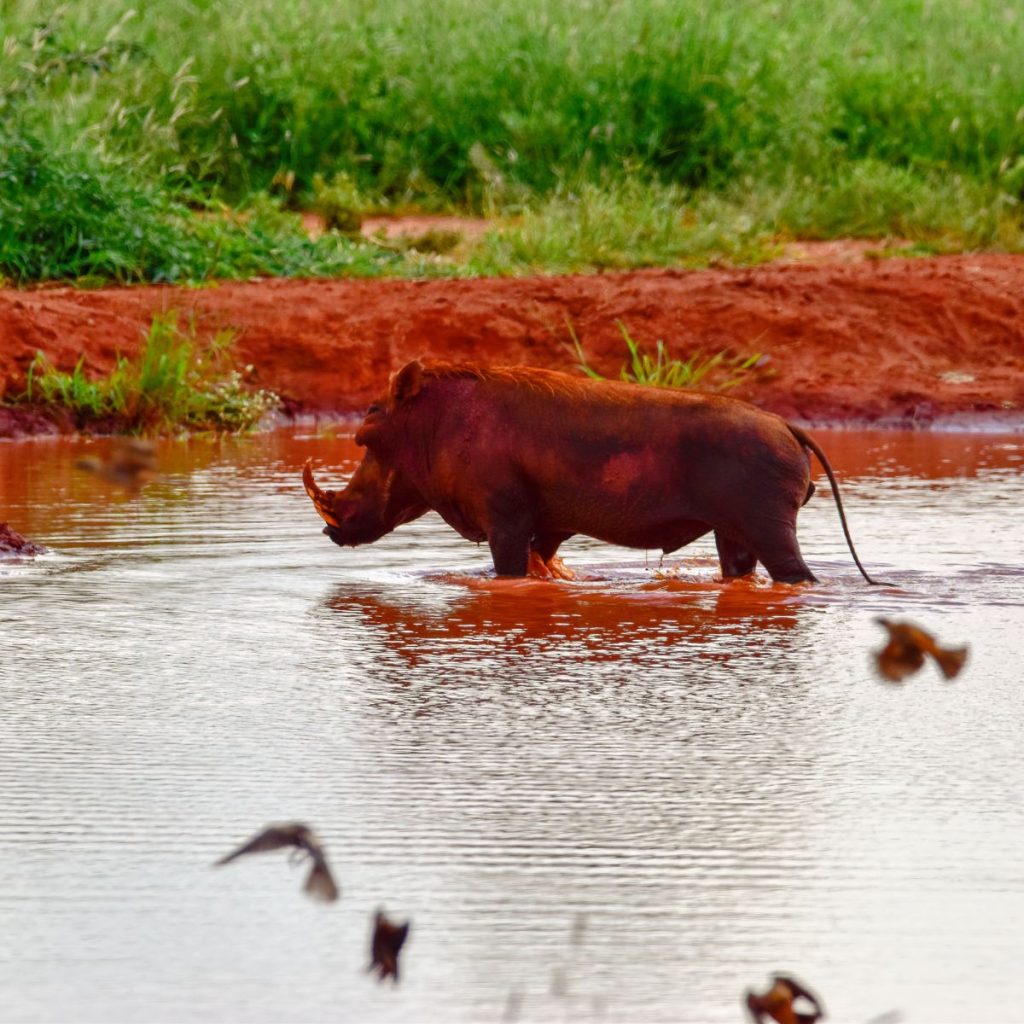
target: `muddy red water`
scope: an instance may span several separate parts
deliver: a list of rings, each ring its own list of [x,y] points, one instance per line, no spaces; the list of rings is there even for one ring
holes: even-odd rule
[[[678,354],[727,350],[740,355],[763,353],[769,361],[733,393],[788,416],[817,421],[896,422],[920,426],[951,415],[1019,423],[1024,409],[1024,257],[981,254],[927,260],[904,259],[775,264],[756,268],[697,271],[651,271],[584,276],[432,281],[259,281],[193,289],[150,287],[88,291],[59,288],[23,292],[0,288],[0,395],[20,392],[28,365],[38,350],[69,371],[83,353],[90,373],[109,371],[118,352],[134,353],[154,313],[175,309],[196,318],[201,332],[236,328],[240,362],[252,365],[251,382],[278,391],[290,408],[352,412],[363,408],[384,386],[391,371],[417,356],[574,369],[570,330],[581,340],[592,363],[608,375],[618,373],[625,349],[617,320],[648,347],[661,337]],[[0,408],[0,435],[39,428]]]
[[[1024,933],[1023,829],[1019,641],[1024,625],[1022,436],[817,431],[840,473],[854,536],[867,567],[900,586],[868,588],[849,559],[832,504],[821,490],[800,514],[801,546],[821,585],[777,587],[764,577],[722,584],[710,542],[665,559],[576,539],[564,546],[579,582],[494,581],[487,554],[429,515],[369,547],[343,551],[329,542],[298,478],[310,455],[327,485],[341,483],[359,453],[348,438],[286,434],[162,443],[159,478],[134,495],[73,468],[108,442],[62,439],[0,444],[0,496],[10,525],[53,549],[41,558],[0,561],[0,679],[5,703],[0,767],[0,983],[11,1020],[320,1020],[736,1022],[743,990],[784,969],[813,985],[836,1021],[863,1021],[899,1010],[907,1021],[1017,1020],[1024,993],[1018,958]],[[271,854],[216,872],[209,866],[264,823],[307,819],[323,837],[343,898],[326,908],[300,896],[301,878]],[[930,665],[901,686],[880,682],[870,660],[884,638],[874,616],[907,617],[971,651],[963,675],[948,683]],[[366,973],[372,913],[413,920],[399,987],[383,989]]]

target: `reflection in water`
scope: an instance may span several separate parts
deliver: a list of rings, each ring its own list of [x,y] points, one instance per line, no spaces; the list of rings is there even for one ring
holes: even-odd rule
[[[107,450],[104,455],[87,455],[76,460],[75,468],[92,473],[101,479],[135,492],[155,479],[157,471],[156,445],[150,441],[137,438],[115,438],[107,440],[104,446]]]
[[[665,563],[577,538],[564,547],[579,583],[493,580],[487,554],[429,516],[364,549],[341,550],[325,539],[298,477],[308,455],[324,466],[324,486],[338,486],[360,455],[351,442],[290,435],[162,443],[158,479],[136,495],[74,470],[74,461],[104,445],[65,440],[0,445],[0,519],[54,549],[33,561],[0,562],[0,680],[4,704],[0,782],[0,978],[7,1017],[28,1020],[554,1020],[737,1021],[745,986],[782,968],[814,981],[835,1020],[863,1020],[900,1006],[910,1021],[1014,1020],[1024,996],[1017,965],[1024,924],[1019,852],[1024,833],[1018,652],[1023,616],[1020,438],[817,432],[842,477],[854,538],[864,559],[903,589],[868,587],[856,576],[830,502],[816,498],[800,515],[801,546],[823,585],[776,587],[764,578],[720,583],[710,542]],[[330,907],[303,898],[275,858],[244,858],[227,873],[208,867],[257,822],[298,819],[316,824],[345,891]],[[881,684],[873,674],[879,616],[906,618],[971,647],[971,661],[954,681],[924,672],[902,688]],[[416,924],[401,959],[401,985],[378,986],[367,972],[368,924],[378,908]]]
[[[591,573],[586,584],[527,579],[519,581],[451,574],[424,582],[423,593],[394,593],[391,587],[368,592],[365,585],[336,585],[325,606],[344,617],[349,629],[353,613],[358,612],[362,625],[380,630],[382,641],[411,666],[430,658],[457,659],[465,642],[485,636],[492,645],[528,653],[528,649],[556,644],[569,651],[579,647],[593,660],[629,660],[636,646],[653,640],[663,646],[682,642],[700,645],[702,656],[715,657],[725,654],[723,640],[734,634],[793,629],[800,605],[796,587],[774,586],[762,579],[718,582],[669,579],[652,581],[639,571],[612,573],[606,569],[603,575]]]

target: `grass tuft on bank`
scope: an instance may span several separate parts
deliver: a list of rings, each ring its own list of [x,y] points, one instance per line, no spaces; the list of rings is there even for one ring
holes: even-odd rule
[[[748,356],[735,354],[724,350],[706,356],[700,351],[691,353],[687,358],[673,357],[663,339],[656,340],[653,353],[640,342],[633,338],[625,324],[617,319],[616,323],[626,346],[626,356],[619,373],[619,379],[625,382],[655,388],[727,391],[741,384],[756,370],[763,374],[765,358],[760,352]],[[578,358],[577,368],[592,380],[607,379],[590,364],[571,324],[567,326]]]
[[[239,432],[254,428],[280,401],[272,392],[246,387],[242,373],[230,360],[234,334],[224,330],[205,343],[199,341],[192,327],[181,328],[177,314],[155,316],[140,353],[134,358],[119,356],[112,371],[104,378],[91,378],[84,372],[84,356],[70,373],[57,370],[39,352],[26,374],[26,389],[17,401],[49,412],[72,415],[76,428],[151,435],[191,431]]]

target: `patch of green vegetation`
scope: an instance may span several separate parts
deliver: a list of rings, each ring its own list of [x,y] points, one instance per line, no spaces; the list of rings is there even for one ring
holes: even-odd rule
[[[678,5],[654,0],[494,0],[483,17],[476,0],[353,2],[260,0],[132,5],[126,0],[85,0],[56,9],[50,0],[19,0],[0,11],[5,60],[0,66],[0,272],[13,279],[181,280],[268,275],[519,273],[764,259],[778,238],[900,237],[943,251],[984,246],[1024,250],[1024,12],[1002,0],[941,4],[910,0],[837,0],[827,5],[736,0]],[[354,237],[361,213],[410,207],[428,211],[457,208],[492,214],[510,223],[480,245],[426,258]],[[294,209],[318,208],[333,230],[313,243],[302,234]]]
[[[977,184],[963,179],[937,180],[924,184],[899,171],[869,163],[856,167],[851,175],[823,185],[801,184],[792,179],[777,185],[762,185],[752,180],[718,192],[685,190],[629,178],[602,186],[586,185],[543,201],[468,248],[466,267],[475,274],[559,273],[658,266],[754,265],[779,256],[783,243],[794,238],[829,239],[848,237],[879,240],[877,252],[892,255],[921,255],[988,247],[1012,250],[1024,250],[1024,206],[997,197],[993,201]],[[913,243],[909,250],[896,244],[906,239]]]
[[[332,234],[313,240],[304,233],[299,216],[265,194],[254,195],[240,211],[190,189],[170,190],[167,180],[145,175],[145,164],[119,158],[91,142],[88,128],[76,143],[54,135],[33,105],[38,98],[61,94],[68,103],[77,89],[96,88],[124,64],[135,66],[143,49],[138,45],[119,45],[109,40],[95,47],[61,45],[53,22],[31,31],[22,47],[24,60],[0,68],[0,275],[17,283],[61,279],[87,283],[185,282],[265,276],[376,276],[383,273],[429,274],[439,272],[429,261]],[[18,52],[17,41],[7,40],[8,49]],[[3,70],[14,73],[4,82]]]
[[[351,175],[339,171],[328,183],[320,173],[313,176],[313,197],[312,209],[321,216],[326,230],[358,235],[361,229],[363,214],[367,204]]]
[[[169,433],[181,430],[208,431],[241,431],[253,428],[279,401],[271,392],[245,387],[242,374],[230,361],[233,333],[223,330],[205,344],[197,339],[194,328],[181,329],[176,313],[154,318],[143,347],[136,359],[118,356],[114,369],[105,378],[91,379],[84,372],[84,355],[70,374],[56,370],[39,352],[27,372],[26,388],[20,399],[24,403],[70,411],[80,429],[98,425],[121,432],[149,434]]]
[[[775,225],[776,230],[811,239],[845,237],[906,239],[933,245],[936,251],[983,247],[1024,248],[1024,209],[1017,200],[970,177],[932,172],[926,176],[870,159],[842,169],[832,182],[809,186],[792,179],[774,190],[754,187],[746,202],[761,211],[762,223]]]
[[[0,131],[0,274],[18,283],[42,280],[85,280],[90,283],[185,282],[265,276],[378,276],[384,273],[426,274],[444,272],[424,261],[377,246],[359,244],[334,232],[312,241],[304,232],[298,215],[281,210],[271,198],[257,199],[241,212],[228,211],[220,204],[205,204],[203,209],[190,209],[123,169],[107,165],[86,152],[55,152],[30,134],[14,135]]]
[[[994,179],[1004,161],[1022,156],[1020,53],[1024,47],[1024,15],[1001,0],[973,0],[968,4],[923,4],[918,0],[836,0],[828,6],[733,0],[712,4],[495,0],[483,18],[474,0],[440,0],[436,3],[309,0],[130,5],[126,0],[81,0],[56,16],[50,0],[22,0],[4,11],[12,66],[0,76],[0,90],[28,64],[41,82],[31,97],[40,109],[57,102],[62,121],[190,186],[209,185],[236,199],[290,174],[294,193],[310,192],[314,176],[346,172],[363,192],[449,199],[548,192],[582,172],[587,181],[628,169],[688,188],[722,184],[754,171],[761,178],[785,167],[823,182],[841,165],[869,159],[900,167]]]
[[[663,340],[657,339],[653,356],[633,339],[623,322],[616,320],[626,346],[628,356],[619,373],[620,380],[650,387],[682,389],[728,390],[743,382],[747,375],[762,363],[764,358],[760,352],[750,356],[739,356],[730,354],[724,350],[706,357],[699,350],[685,360],[671,357]],[[601,380],[606,379],[588,363],[579,340],[570,323],[569,330],[578,358],[578,368],[592,379]]]
[[[580,271],[678,265],[703,266],[718,262],[753,264],[769,258],[777,252],[769,225],[758,222],[740,206],[732,206],[713,197],[692,197],[677,187],[646,183],[635,178],[609,182],[604,186],[589,184],[557,195],[522,214],[517,221],[489,233],[471,249],[467,257],[468,268],[477,274],[497,274],[543,272],[568,273]]]

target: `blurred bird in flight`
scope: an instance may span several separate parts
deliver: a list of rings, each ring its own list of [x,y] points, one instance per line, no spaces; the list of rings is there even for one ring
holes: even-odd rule
[[[300,822],[270,826],[217,862],[215,866],[221,866],[245,855],[272,851],[290,846],[303,858],[308,857],[313,863],[303,889],[313,898],[329,902],[336,900],[339,895],[339,890],[329,869],[321,842],[309,827]]]
[[[769,1020],[781,1024],[814,1024],[825,1016],[824,1009],[819,1000],[796,980],[788,976],[773,976],[772,985],[765,993],[759,995],[748,989],[745,998],[745,1003],[751,1020],[757,1024],[762,1024]],[[803,1009],[797,1008],[796,1004],[802,1000],[806,1005]]]
[[[879,616],[875,621],[888,630],[889,638],[885,646],[876,653],[878,671],[886,680],[898,682],[915,673],[924,665],[925,655],[931,656],[947,680],[953,678],[962,670],[967,657],[968,647],[946,648],[939,645],[931,634],[908,622],[897,622]]]
[[[382,911],[378,910],[374,919],[374,929],[371,946],[371,963],[368,970],[376,970],[381,981],[390,976],[396,983],[399,978],[398,958],[409,932],[410,922],[398,925],[388,920]]]

